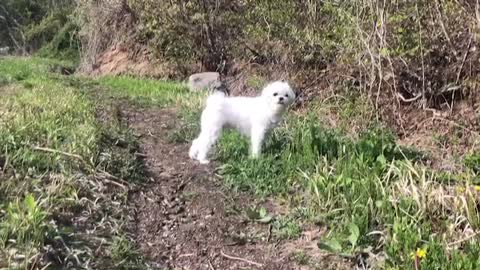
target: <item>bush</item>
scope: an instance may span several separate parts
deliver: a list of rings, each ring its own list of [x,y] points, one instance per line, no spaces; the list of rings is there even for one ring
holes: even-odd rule
[[[65,59],[73,60],[78,59],[79,43],[77,38],[78,26],[69,19],[69,10],[59,10],[48,15],[37,24],[29,25],[25,33],[29,51],[37,51],[40,56],[45,57]]]
[[[50,47],[45,50],[53,50],[54,55],[59,50],[74,48],[72,41],[75,37],[74,33],[76,28],[71,26],[69,15],[72,10],[74,1],[70,0],[57,0],[51,1],[43,0],[37,1],[15,0],[8,0],[0,5],[0,15],[2,19],[0,21],[0,46],[8,46],[15,47],[17,51],[32,53],[47,45]],[[59,46],[59,40],[70,40],[69,44],[64,42]]]
[[[352,79],[356,87],[371,94],[373,89],[377,89],[376,97],[386,97],[389,103],[399,96],[408,102],[421,100],[427,106],[439,108],[455,99],[460,98],[469,90],[479,71],[474,64],[479,55],[469,52],[476,42],[473,36],[476,25],[474,7],[469,1],[405,1],[401,3],[363,0],[349,1],[275,1],[269,0],[251,1],[215,1],[211,0],[177,1],[129,0],[128,4],[137,18],[137,37],[143,43],[147,44],[160,60],[173,63],[181,69],[185,76],[197,69],[199,62],[206,70],[217,70],[227,74],[233,74],[239,70],[235,68],[238,62],[256,63],[266,67],[274,65],[274,72],[302,79],[299,83],[308,87],[311,77],[318,77],[318,70],[325,70],[327,65],[335,67],[326,70],[330,83],[335,83],[348,77]]]

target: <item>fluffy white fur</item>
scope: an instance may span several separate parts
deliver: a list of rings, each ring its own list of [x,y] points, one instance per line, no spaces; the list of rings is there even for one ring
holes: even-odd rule
[[[202,164],[209,163],[208,156],[211,149],[214,145],[221,134],[223,128],[234,128],[244,135],[249,137],[251,142],[251,155],[256,158],[260,155],[263,142],[267,132],[277,125],[281,120],[288,106],[292,104],[295,98],[295,94],[287,82],[277,81],[266,86],[262,91],[261,95],[256,97],[226,97],[224,93],[218,92],[213,94],[207,99],[206,106],[201,115],[201,131],[199,135],[192,143],[189,153],[190,158],[198,160]]]

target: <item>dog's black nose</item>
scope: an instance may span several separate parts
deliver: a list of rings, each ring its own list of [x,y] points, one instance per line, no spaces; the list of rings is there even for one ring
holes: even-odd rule
[[[284,97],[280,97],[279,100],[282,101],[284,100]]]

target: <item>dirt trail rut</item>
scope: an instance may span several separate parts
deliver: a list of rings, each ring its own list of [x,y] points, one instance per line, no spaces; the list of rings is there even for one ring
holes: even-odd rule
[[[134,232],[141,251],[155,269],[198,269],[215,270],[238,269],[316,269],[298,265],[290,258],[287,247],[293,243],[277,242],[271,239],[271,229],[269,225],[251,222],[243,215],[245,208],[256,205],[255,199],[245,194],[234,194],[224,189],[218,179],[214,175],[214,165],[206,166],[189,161],[187,154],[189,145],[171,143],[168,139],[168,130],[178,127],[178,119],[174,110],[170,109],[138,108],[126,108],[123,114],[130,126],[140,138],[142,155],[144,153],[150,181],[145,189],[135,194],[131,199],[136,209],[136,228]],[[338,269],[331,265],[323,269]]]

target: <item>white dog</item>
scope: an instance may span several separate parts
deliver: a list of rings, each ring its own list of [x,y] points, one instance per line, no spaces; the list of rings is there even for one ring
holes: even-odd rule
[[[259,97],[226,97],[224,93],[220,92],[216,92],[207,99],[206,106],[201,115],[201,131],[199,135],[192,143],[189,153],[190,158],[198,160],[200,163],[205,164],[209,163],[208,156],[210,150],[214,145],[221,134],[222,128],[234,128],[244,135],[249,136],[251,143],[251,155],[256,158],[260,155],[262,144],[266,133],[279,123],[288,106],[292,104],[295,98],[295,94],[287,82],[277,81],[266,86]]]

